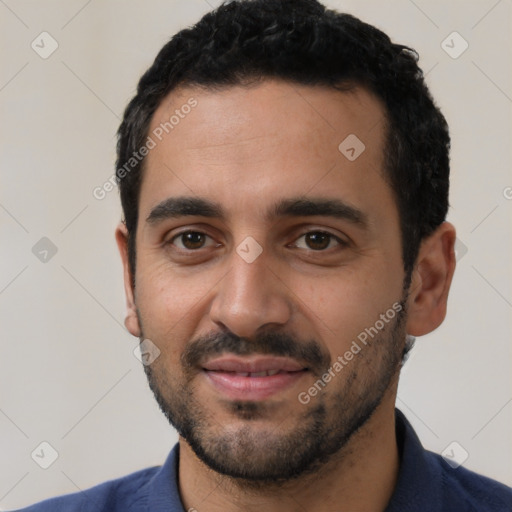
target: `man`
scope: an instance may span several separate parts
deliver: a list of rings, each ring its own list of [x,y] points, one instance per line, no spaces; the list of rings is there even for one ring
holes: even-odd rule
[[[79,493],[49,500],[25,510],[30,511],[291,511],[511,511],[512,489],[460,467],[453,470],[441,457],[423,449],[409,422],[395,406],[399,372],[415,337],[427,334],[443,323],[454,267],[455,228],[448,222],[449,140],[447,125],[426,88],[414,51],[391,42],[384,33],[350,16],[330,11],[314,0],[233,1],[204,16],[194,27],[180,31],[161,51],[139,84],[137,93],[126,109],[119,133],[117,171],[125,220],[115,232],[124,268],[128,330],[141,340],[147,378],[159,405],[181,437],[163,466],[138,472]]]

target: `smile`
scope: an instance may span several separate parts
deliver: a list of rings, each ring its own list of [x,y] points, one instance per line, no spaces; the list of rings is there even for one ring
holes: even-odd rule
[[[258,356],[251,358],[239,358],[231,356],[225,356],[209,361],[203,366],[203,370],[207,384],[223,397],[233,400],[263,400],[284,391],[303,377],[309,370],[298,362],[289,358],[264,357]]]

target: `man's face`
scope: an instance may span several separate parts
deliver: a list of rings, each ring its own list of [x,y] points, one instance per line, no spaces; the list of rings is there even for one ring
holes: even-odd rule
[[[219,92],[189,88],[173,91],[154,114],[149,132],[157,144],[147,156],[141,191],[136,239],[137,257],[135,301],[138,325],[131,332],[155,343],[161,355],[145,369],[160,406],[197,455],[213,469],[232,476],[264,481],[290,478],[309,471],[338,451],[370,416],[395,385],[405,338],[403,272],[398,212],[390,189],[382,177],[385,134],[383,106],[362,88],[346,93],[319,87],[309,87],[271,80],[249,87],[231,87]],[[167,135],[157,128],[179,110],[181,115]],[[192,98],[198,103],[192,109],[182,107]],[[216,206],[206,210],[197,200]],[[177,203],[183,196],[194,201]]]

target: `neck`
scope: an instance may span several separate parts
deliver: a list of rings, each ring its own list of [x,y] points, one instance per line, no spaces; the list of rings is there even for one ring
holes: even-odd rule
[[[205,512],[254,512],[262,510],[269,512],[290,512],[300,510],[351,512],[357,511],[380,512],[385,510],[395,487],[399,468],[399,457],[395,431],[394,407],[396,392],[395,386],[385,397],[372,416],[357,433],[353,435],[345,447],[336,454],[316,472],[275,487],[245,486],[231,478],[213,471],[200,461],[187,443],[180,437],[179,487],[182,500],[186,510]]]

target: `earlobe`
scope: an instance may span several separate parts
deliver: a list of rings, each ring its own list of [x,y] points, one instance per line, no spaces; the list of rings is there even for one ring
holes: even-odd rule
[[[455,268],[455,254],[454,249],[456,234],[454,226],[448,222],[443,222],[421,245],[409,290],[407,332],[412,335],[417,336],[428,334],[437,328],[444,320],[446,313],[448,295]]]
[[[126,300],[126,304],[127,308],[125,320],[125,325],[127,329],[133,336],[140,337],[141,335],[141,330],[137,314],[135,302],[132,276],[129,264],[128,251],[128,232],[125,224],[121,222],[116,229],[115,235],[123,266],[124,285]]]

